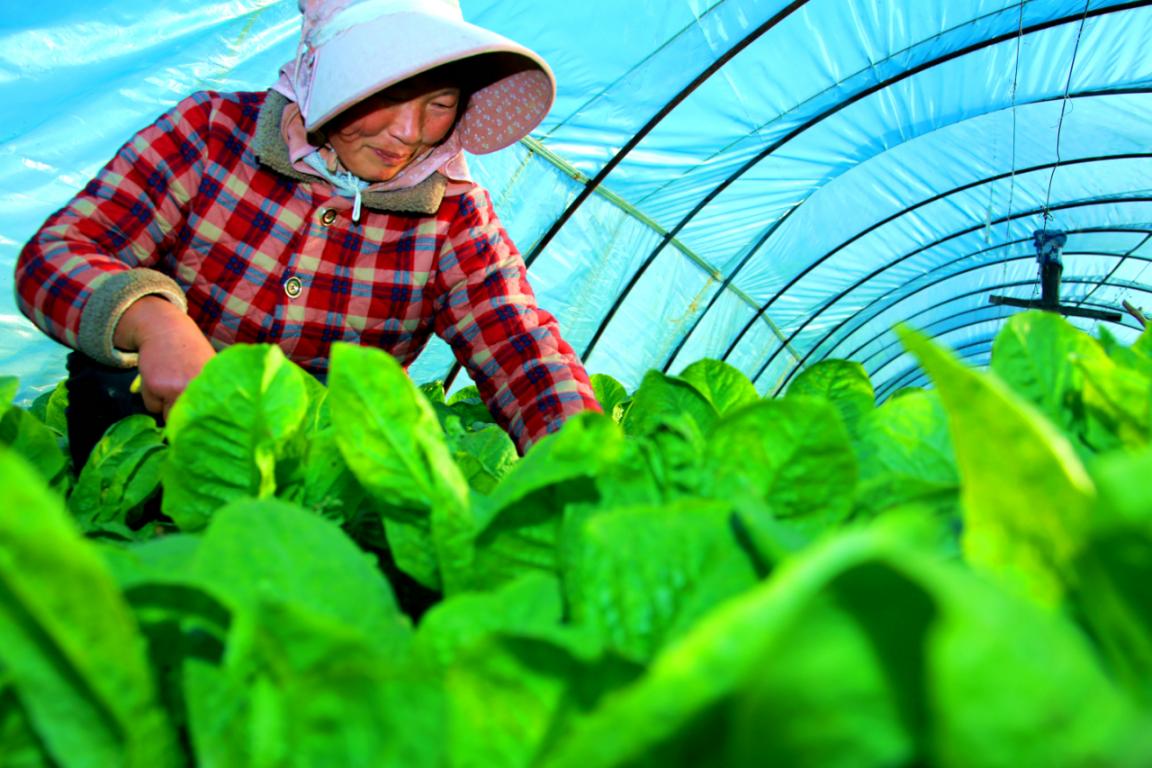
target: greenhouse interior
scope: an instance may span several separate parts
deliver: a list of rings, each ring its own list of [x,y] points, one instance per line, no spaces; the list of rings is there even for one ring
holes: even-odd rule
[[[0,477],[7,489],[0,516],[0,766],[378,766],[475,768],[652,766],[1152,766],[1152,286],[1152,0],[539,0],[55,0],[37,8],[6,0],[0,19],[0,261],[11,282],[0,298]],[[327,52],[384,25],[404,30],[379,56],[399,74],[320,116]],[[409,160],[398,176],[364,177],[347,136],[420,100],[428,168]],[[157,304],[200,322],[210,350],[170,396],[156,368],[159,321],[129,322]],[[545,105],[519,134],[481,147],[478,112],[505,96]],[[304,240],[336,236],[348,257],[434,260],[335,266],[355,283],[306,275]],[[435,307],[435,317],[389,316],[374,335],[329,303],[366,285],[363,303]],[[236,275],[271,260],[265,294],[194,293],[213,259]],[[275,105],[281,168],[254,149],[269,107]],[[293,207],[319,187],[339,203],[317,224]],[[196,206],[246,208],[250,242]],[[318,364],[269,327],[322,337]],[[430,209],[375,208],[376,200],[406,201],[438,182]],[[212,337],[201,318],[213,313],[266,321],[258,334],[244,318]],[[466,72],[447,89],[415,91],[436,72]],[[318,327],[291,323],[297,297]],[[489,86],[479,65],[515,72]],[[292,242],[267,257],[264,241]],[[375,46],[354,67],[369,72]]]

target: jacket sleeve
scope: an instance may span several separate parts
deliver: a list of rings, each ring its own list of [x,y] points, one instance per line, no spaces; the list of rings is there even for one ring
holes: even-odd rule
[[[106,364],[124,367],[135,365],[135,355],[116,350],[112,342],[117,320],[134,301],[145,295],[161,295],[187,310],[183,291],[167,272],[163,257],[184,221],[186,206],[199,187],[210,114],[207,94],[197,94],[187,98],[127,142],[101,170],[65,207],[51,215],[25,246],[17,261],[15,276],[17,303],[23,313],[49,336]]]
[[[459,208],[451,221],[434,282],[435,331],[450,345],[459,361],[466,368],[496,421],[510,434],[521,453],[545,435],[558,429],[568,417],[585,410],[601,411],[583,365],[570,345],[562,339],[557,320],[538,305],[527,279],[525,263],[498,220],[487,192],[478,186],[468,193],[445,201],[446,206],[457,200]]]

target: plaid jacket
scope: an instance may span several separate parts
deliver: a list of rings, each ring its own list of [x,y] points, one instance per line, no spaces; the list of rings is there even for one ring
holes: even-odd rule
[[[284,101],[277,93],[194,93],[130,140],[67,206],[52,215],[22,251],[15,270],[19,307],[35,324],[58,341],[111,364],[132,365],[133,361],[110,344],[116,321],[131,301],[154,292],[183,304],[216,348],[242,342],[278,344],[289,357],[317,375],[326,373],[331,343],[344,341],[383,348],[406,366],[413,362],[434,332],[446,340],[471,376],[492,413],[522,450],[578,411],[599,408],[581,362],[560,335],[555,319],[536,305],[522,258],[502,227],[483,188],[446,195],[446,181],[437,174],[412,190],[365,194],[359,223],[351,221],[351,201],[323,181],[293,170],[278,129]]]

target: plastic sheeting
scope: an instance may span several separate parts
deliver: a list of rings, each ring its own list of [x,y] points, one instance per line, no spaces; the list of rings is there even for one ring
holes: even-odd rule
[[[882,396],[924,379],[890,332],[899,321],[921,328],[977,365],[987,363],[992,337],[1015,308],[989,304],[990,294],[1034,299],[1040,294],[1031,232],[1044,227],[1067,231],[1061,300],[1090,308],[1152,307],[1152,56],[1152,2],[1016,0],[670,0],[604,1],[462,0],[465,16],[535,47],[551,62],[561,83],[556,107],[531,139],[496,155],[471,158],[474,174],[489,187],[509,231],[529,260],[533,285],[591,371],[609,373],[632,387],[650,367],[675,372],[702,356],[724,359],[746,372],[766,395],[781,391],[802,367],[828,356],[863,362]],[[0,0],[0,94],[6,115],[0,134],[0,262],[9,275],[20,245],[137,128],[193,89],[264,89],[292,54],[298,26],[296,0],[61,0],[36,8]],[[2,371],[21,376],[28,397],[62,376],[63,350],[20,317],[7,290],[0,305]],[[453,360],[443,345],[434,343],[411,370],[417,380],[454,377]],[[1126,313],[1107,329],[1126,342],[1139,332],[1139,320]],[[1093,332],[1098,321],[1072,320]]]

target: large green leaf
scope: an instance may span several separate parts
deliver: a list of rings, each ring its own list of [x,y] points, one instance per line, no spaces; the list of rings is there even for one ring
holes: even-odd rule
[[[871,515],[912,504],[923,504],[950,517],[959,513],[959,478],[946,415],[936,392],[910,391],[903,396],[889,400],[863,417],[857,425],[855,444],[859,467],[858,509],[864,514]]]
[[[163,465],[166,454],[162,430],[151,416],[141,414],[128,417],[112,425],[93,449],[68,500],[68,507],[86,533],[109,533],[125,538],[133,538],[132,528],[141,506],[159,492]]]
[[[465,592],[436,604],[423,617],[417,629],[415,641],[420,653],[436,665],[445,667],[457,662],[460,649],[474,643],[491,634],[505,634],[529,637],[554,637],[563,624],[564,606],[558,577],[530,570],[518,578],[487,591]]]
[[[101,553],[121,587],[147,641],[149,662],[157,682],[158,694],[185,744],[189,735],[188,710],[202,704],[188,690],[186,669],[197,662],[216,666],[224,656],[231,625],[231,613],[222,600],[197,578],[192,567],[201,534],[172,533],[151,539],[139,540],[128,545],[104,540],[100,542]],[[224,707],[230,703],[209,699],[208,704]],[[244,694],[240,692],[234,700],[243,701]],[[237,743],[242,738],[238,733],[231,743]]]
[[[754,585],[758,579],[751,562],[736,540],[731,527],[732,508],[725,502],[687,499],[668,505],[600,509],[575,521],[564,537],[563,579],[573,622],[593,629],[608,645],[623,656],[643,663],[716,604]]]
[[[429,401],[433,404],[434,410],[446,432],[457,429],[465,431],[480,429],[495,422],[491,412],[480,396],[477,388],[472,385],[461,388],[445,399],[437,400],[430,396]],[[427,383],[422,390],[426,393]]]
[[[1057,426],[1096,452],[1145,445],[1152,434],[1152,412],[1148,409],[1152,396],[1152,361],[1143,351],[1148,345],[1146,333],[1129,349],[1105,333],[1102,344],[1058,315],[1048,312],[1033,311],[1014,315],[997,336],[993,347],[992,368],[1015,392],[1034,404]]]
[[[1140,715],[1101,671],[1090,648],[1075,626],[995,587],[964,568],[920,553],[886,528],[844,534],[806,550],[774,573],[768,582],[720,606],[655,659],[643,679],[609,697],[591,718],[574,728],[540,764],[547,766],[749,766],[766,764],[837,766],[935,765],[994,766],[1017,765],[1138,765],[1149,756],[1139,738]]]
[[[32,403],[29,410],[47,426],[59,435],[67,435],[67,420],[66,413],[68,402],[68,391],[66,381],[60,381],[55,387],[40,394]]]
[[[1038,407],[1055,425],[1097,451],[1143,446],[1152,434],[1152,363],[1140,351],[1140,340],[1130,350],[1112,341],[1110,350],[1057,314],[1036,311],[1016,314],[996,336],[992,352],[992,370],[1020,395]]]
[[[929,637],[929,706],[935,713],[926,722],[933,755],[928,764],[976,766],[1047,765],[1136,767],[1150,764],[1152,753],[1146,713],[1139,711],[1101,666],[1098,655],[1081,630],[1059,614],[1053,615],[958,569],[933,574],[932,591],[936,593],[942,616]],[[884,597],[873,596],[878,606]]]
[[[918,333],[902,329],[901,337],[931,376],[947,409],[962,483],[961,497],[964,517],[962,547],[966,560],[1043,605],[1056,606],[1063,596],[1068,563],[1082,546],[1095,502],[1095,488],[1070,442],[1031,404],[1012,392],[998,377],[965,367],[946,351]]]
[[[150,631],[158,623],[173,623],[211,634],[210,643],[222,643],[231,624],[231,611],[222,596],[198,574],[195,565],[202,534],[173,533],[128,544],[101,542],[101,554],[124,593],[140,622]],[[160,649],[153,647],[152,652],[173,650],[172,658],[179,659],[185,648]]]
[[[1100,325],[1095,329],[1098,343],[1111,358],[1119,364],[1134,370],[1140,370],[1152,375],[1152,359],[1140,352],[1134,346],[1130,346],[1119,340],[1105,325]]]
[[[1152,486],[1146,480],[1152,473],[1152,447],[1140,451],[1111,453],[1095,460],[1089,468],[1100,490],[1100,503],[1092,534],[1075,562],[1075,603],[1104,650],[1117,676],[1148,703],[1152,703],[1152,592],[1145,588],[1152,576]]]
[[[445,673],[451,754],[445,765],[518,767],[537,765],[536,757],[547,740],[585,714],[605,692],[635,678],[637,667],[602,656],[602,648],[595,638],[567,624],[557,578],[531,572],[490,592],[462,594],[439,604],[425,615],[416,637],[423,654]]]
[[[354,486],[348,490],[349,496],[346,504],[337,501],[334,495],[341,492],[350,474],[336,448],[327,397],[328,388],[312,375],[303,375],[305,410],[299,426],[277,446],[274,476],[275,493],[277,497],[297,501],[310,508],[337,519],[342,519],[357,502]],[[328,474],[337,476],[329,479]]]
[[[205,585],[241,615],[262,602],[286,603],[328,618],[361,633],[386,648],[402,647],[406,642],[409,622],[398,609],[390,586],[370,556],[358,548],[337,525],[295,505],[277,499],[236,501],[219,510],[195,551],[192,570],[196,583]]]
[[[690,382],[652,370],[647,373],[635,393],[622,422],[625,432],[630,435],[647,436],[669,429],[687,435],[694,442],[699,442],[701,436],[710,429],[718,415],[717,410],[705,396]]]
[[[446,394],[443,381],[439,380],[427,382],[417,386],[421,393],[433,404],[445,404],[446,400]]]
[[[568,731],[584,719],[605,695],[635,678],[636,668],[610,656],[585,659],[566,644],[534,637],[489,635],[461,649],[455,662],[445,670],[445,687],[448,704],[448,733],[451,758],[445,764],[455,766],[499,766],[503,768],[534,768],[540,764],[539,756],[557,735]]]
[[[699,459],[706,437],[719,417],[718,409],[694,383],[653,370],[648,372],[630,402],[621,422],[625,432],[639,448],[627,459],[642,463],[638,477],[642,484],[654,486],[666,498],[698,494],[700,483]],[[704,367],[692,374],[703,381]],[[615,495],[614,490],[608,490],[608,495]]]
[[[120,543],[100,542],[99,550],[120,586],[128,592],[137,587],[161,582],[172,583],[187,583],[193,579],[193,564],[196,552],[202,539],[202,533],[171,533],[125,546]]]
[[[19,393],[20,384],[18,376],[4,375],[0,377],[0,406],[5,409],[11,406],[15,397]]]
[[[478,529],[474,569],[469,583],[476,588],[490,588],[515,578],[526,570],[538,570],[554,574],[558,568],[557,546],[565,510],[570,505],[596,501],[600,497],[596,479],[617,459],[624,447],[624,436],[619,426],[607,415],[586,411],[567,421],[562,429],[542,439],[511,469],[489,497],[476,496]]]
[[[606,414],[610,415],[617,421],[622,420],[625,403],[629,400],[629,395],[626,389],[618,380],[607,374],[598,373],[590,375],[590,380],[597,400]]]
[[[306,768],[312,766],[381,766],[387,768],[434,768],[442,765],[446,734],[442,683],[434,672],[414,663],[409,655],[386,650],[349,626],[296,603],[260,595],[253,607],[251,634],[242,642],[234,641],[222,666],[190,658],[185,673],[189,702],[190,735],[198,764],[241,768]]]
[[[811,525],[827,525],[844,519],[852,508],[857,474],[856,460],[846,428],[834,406],[824,399],[796,397],[777,400],[766,400],[735,412],[718,422],[708,439],[702,461],[702,482],[709,496],[726,499],[754,498],[765,501],[777,518],[806,520]]]
[[[478,514],[482,529],[496,523],[498,518],[517,505],[535,495],[572,480],[595,478],[607,467],[616,461],[624,447],[624,436],[619,426],[605,415],[593,412],[584,412],[568,420],[561,430],[542,439],[516,464],[487,498],[483,508]]]
[[[52,764],[50,756],[46,753],[31,726],[20,702],[15,689],[1,667],[0,670],[0,755],[6,768],[51,768]]]
[[[21,456],[36,469],[42,478],[60,493],[66,493],[71,483],[71,459],[62,447],[57,433],[23,408],[12,406],[0,414],[0,445]]]
[[[907,764],[915,754],[911,737],[901,725],[893,693],[886,687],[883,670],[869,647],[863,628],[819,593],[822,587],[858,559],[845,553],[829,556],[815,549],[764,584],[724,604],[698,622],[689,633],[658,656],[638,682],[614,695],[588,720],[562,740],[542,764],[551,768],[620,766],[666,768],[706,765],[742,767],[763,764],[766,760],[783,765],[858,766]],[[921,630],[909,621],[913,633]]]
[[[507,644],[511,638],[540,641],[534,648],[554,648],[573,635],[563,625],[563,606],[557,578],[532,571],[492,591],[461,594],[434,607],[422,620],[416,640],[423,655],[445,672],[452,740],[450,765],[528,765],[552,721],[572,668],[546,669]]]
[[[0,510],[0,664],[16,689],[31,725],[55,761],[62,766],[161,766],[182,764],[174,733],[156,698],[155,684],[145,657],[144,640],[122,594],[93,544],[83,540],[60,501],[22,460],[8,450],[0,449],[0,483],[7,491]]]
[[[421,766],[405,728],[401,690],[412,694],[413,719],[424,684],[403,665],[411,635],[409,620],[399,612],[389,585],[371,557],[359,549],[333,522],[279,499],[236,501],[218,510],[186,562],[186,583],[219,599],[231,614],[225,654],[218,661],[193,655],[185,660],[184,674],[190,731],[202,764],[239,765],[400,764],[401,755]]]
[[[854,432],[858,421],[875,406],[875,395],[871,381],[863,366],[858,362],[839,359],[829,359],[816,362],[801,371],[789,385],[786,396],[822,397],[834,403],[850,432]]]
[[[1105,356],[1079,358],[1074,362],[1083,374],[1083,390],[1082,397],[1086,419],[1086,441],[1098,451],[1120,448],[1138,448],[1148,445],[1152,432],[1152,376],[1143,371],[1117,364],[1113,359]]]
[[[692,384],[713,406],[720,415],[724,414],[760,399],[756,389],[746,375],[733,366],[720,360],[704,358],[689,365],[677,377]]]
[[[471,488],[482,494],[491,494],[500,481],[518,463],[519,455],[515,445],[506,431],[497,425],[491,424],[474,431],[466,431],[448,435],[448,439],[456,462]]]
[[[231,626],[233,616],[227,600],[209,583],[198,575],[194,565],[202,534],[173,533],[127,545],[102,542],[101,553],[121,588],[148,639],[150,660],[175,718],[185,709],[180,668],[191,657],[220,661]]]
[[[315,409],[303,372],[274,345],[234,345],[212,358],[171,409],[165,431],[170,447],[163,477],[163,510],[182,530],[196,530],[206,525],[215,510],[236,498],[273,496],[277,490],[276,474],[278,458],[286,452]]]
[[[468,402],[468,403],[481,402],[479,390],[475,385],[466,385],[457,389],[450,395],[446,396],[446,403],[449,405]]]
[[[105,553],[138,614],[147,620],[155,664],[169,673],[168,690],[186,716],[199,763],[237,766],[293,764],[306,765],[325,753],[337,764],[360,764],[387,750],[379,731],[381,714],[358,711],[370,705],[362,690],[390,683],[397,670],[391,660],[404,656],[410,639],[410,624],[397,607],[389,585],[371,557],[357,548],[335,523],[280,500],[239,500],[220,509],[203,533],[168,536],[128,548],[108,549]],[[369,754],[344,754],[336,742],[346,737],[369,741]],[[312,720],[329,716],[337,705],[347,712],[335,724]],[[297,726],[289,738],[277,732],[294,719]],[[284,743],[293,745],[291,758],[283,758]],[[362,697],[345,704],[340,699],[353,695]],[[261,691],[261,699],[253,699],[254,685]]]
[[[330,424],[322,428],[308,433],[307,448],[294,472],[294,482],[284,486],[277,496],[296,503],[329,519],[342,523],[355,521],[370,513],[374,505],[370,496],[363,488],[340,452],[336,428]]]
[[[329,406],[338,444],[350,470],[381,506],[388,542],[398,565],[423,585],[451,592],[461,588],[470,570],[475,526],[470,506],[468,484],[455,462],[431,405],[395,359],[383,351],[339,343],[333,347],[329,387]]]
[[[1013,315],[997,334],[992,347],[991,369],[1020,396],[1033,404],[1057,426],[1069,433],[1082,429],[1083,407],[1081,400],[1082,376],[1076,361],[1107,361],[1107,356],[1100,344],[1059,315],[1050,312],[1030,311]]]
[[[1152,578],[1152,524],[1118,525],[1095,532],[1079,554],[1074,564],[1076,579],[1075,602],[1104,651],[1117,677],[1147,705],[1152,703],[1152,594],[1147,586]]]

